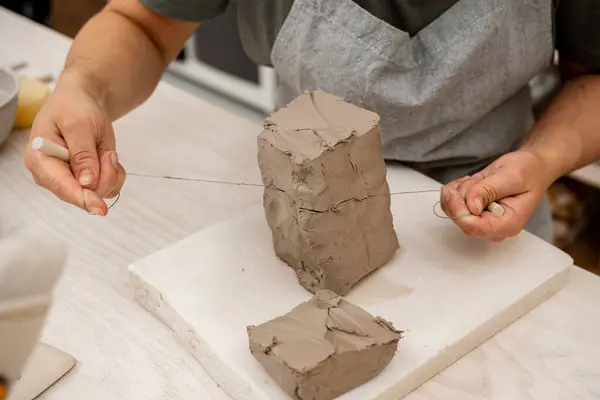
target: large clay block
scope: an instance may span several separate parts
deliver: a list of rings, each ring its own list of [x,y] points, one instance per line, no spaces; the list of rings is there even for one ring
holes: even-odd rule
[[[275,254],[296,270],[300,284],[313,293],[319,289],[329,289],[343,296],[361,279],[389,261],[399,246],[393,226],[385,164],[381,150],[379,119],[377,114],[345,102],[332,95],[318,91],[304,94],[266,119],[265,128],[258,138],[258,161],[264,185],[264,205],[267,222],[272,232]]]
[[[319,290],[312,299],[299,305],[286,315],[276,318],[261,325],[247,327],[250,351],[267,372],[284,391],[295,400],[331,400],[376,377],[390,362],[394,356],[402,333],[396,330],[391,323],[379,317],[374,317],[363,309],[350,303],[329,290]]]

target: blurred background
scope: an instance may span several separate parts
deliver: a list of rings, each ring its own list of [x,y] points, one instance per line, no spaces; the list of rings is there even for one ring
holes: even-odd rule
[[[249,119],[259,123],[274,109],[274,75],[270,68],[256,66],[247,58],[240,43],[236,20],[236,1],[232,1],[226,13],[202,25],[194,35],[165,74],[164,79],[180,88]],[[569,253],[575,260],[576,265],[600,275],[600,164],[593,164],[557,181],[548,192],[553,209],[556,239],[555,245]],[[106,0],[0,0],[0,5],[65,35],[73,38],[85,23],[106,4]],[[556,92],[559,81],[556,70],[550,69],[531,81],[532,93],[536,103],[535,111],[537,115],[541,114]]]

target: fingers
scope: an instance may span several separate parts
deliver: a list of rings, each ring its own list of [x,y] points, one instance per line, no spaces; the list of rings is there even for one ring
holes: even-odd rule
[[[95,192],[102,198],[113,198],[118,194],[124,185],[126,174],[125,170],[119,162],[118,158],[118,154],[114,151],[106,149],[100,149],[99,156],[101,161],[100,176]]]
[[[468,180],[471,179],[471,176],[464,176],[464,177],[457,179],[445,185],[445,187],[455,189],[457,189],[459,185],[463,182]]]
[[[30,141],[25,157],[25,163],[37,184],[49,190],[62,200],[97,215],[106,215],[108,210],[103,199],[118,194],[125,179],[125,173],[116,156],[114,132],[110,121],[94,99],[83,91],[66,89],[66,91],[57,91],[47,100],[37,116],[32,127]],[[69,163],[45,155],[31,148],[31,139],[38,136],[50,140],[67,148],[69,153]]]
[[[88,189],[75,179],[72,166],[60,160],[45,155],[31,148],[31,139],[25,155],[25,164],[32,174],[36,184],[45,188],[62,200],[95,215],[105,216],[108,212],[107,206],[103,199],[115,197],[121,189],[125,180],[125,171],[118,161],[117,153],[109,149],[101,149],[96,153],[102,156],[102,166],[96,169],[96,190]],[[61,145],[66,146],[62,138],[54,133],[42,136]],[[32,137],[41,135],[34,133]]]
[[[467,176],[456,180],[452,182],[447,186],[454,188],[465,200],[473,187],[475,187],[478,183],[486,178],[490,173],[488,168],[484,169],[484,170],[477,173],[472,176]],[[481,213],[480,208],[476,207],[474,201],[469,201],[471,202],[466,202],[468,208],[471,214],[480,215]]]
[[[502,204],[505,209],[505,214],[501,217],[496,217],[486,210],[479,216],[475,216],[471,219],[460,219],[455,221],[458,226],[468,235],[481,237],[489,239],[495,242],[499,242],[509,237],[513,237],[519,234],[523,228],[525,219],[518,210],[519,203],[526,201],[518,196],[510,199],[505,199]],[[513,203],[514,207],[508,204]]]
[[[98,145],[96,137],[90,130],[89,122],[85,120],[80,121],[76,118],[65,123],[61,127],[61,133],[69,150],[70,160],[70,165],[73,175],[82,187],[89,189],[95,189],[99,181],[100,175],[100,164],[98,154]]]
[[[449,193],[445,192],[448,190],[455,190],[459,187],[462,182],[468,181],[472,177],[466,176],[455,180],[449,183],[441,189],[440,198],[440,205],[442,210],[445,214],[451,216],[450,211],[447,205],[448,201],[450,200]]]
[[[465,203],[470,213],[476,215],[480,215],[481,213],[478,208],[474,207],[472,203],[467,201],[469,193],[470,193],[472,188],[476,186],[480,182],[474,179],[471,179],[464,181],[459,184],[456,190],[460,195]]]
[[[68,164],[60,160],[48,157],[28,147],[26,161],[27,166],[32,172],[36,183],[50,191],[56,196],[65,202],[72,204],[90,213],[98,215],[106,215],[108,210],[106,204],[99,195],[91,191],[83,188],[75,179]]]
[[[117,196],[120,192],[125,182],[126,178],[126,174],[125,169],[121,166],[119,169],[117,182],[114,186],[112,191],[105,197],[111,199]]]
[[[481,215],[492,202],[501,200],[506,197],[513,196],[526,192],[527,190],[524,180],[514,172],[499,169],[489,165],[488,167],[470,177],[466,177],[458,179],[445,186],[454,189],[462,196],[471,214],[477,215]]]
[[[441,201],[442,209],[449,217],[453,219],[462,230],[468,235],[476,235],[475,227],[476,228],[475,222],[479,217],[472,214],[465,203],[464,198],[458,191],[452,188],[443,187],[441,192],[442,199]]]
[[[440,202],[442,209],[467,236],[482,237],[495,241],[501,241],[508,237],[516,236],[522,229],[522,217],[515,210],[524,208],[520,204],[526,195],[515,193],[515,185],[505,184],[506,180],[510,178],[501,174],[492,174],[485,170],[470,177],[460,178],[443,187]],[[493,201],[500,201],[506,212],[502,217],[496,217],[484,209]]]
[[[479,215],[475,215],[471,214],[465,202],[464,198],[458,191],[450,189],[443,189],[447,192],[445,201],[448,209],[447,215],[452,218],[454,223],[468,236],[486,238],[498,242],[503,240],[508,237],[512,237],[518,235],[522,229],[526,218],[521,211],[516,211],[523,209],[522,204],[529,202],[533,200],[527,198],[531,194],[525,194],[503,199],[501,203],[505,210],[503,217],[497,217],[488,211],[484,211]]]
[[[540,164],[538,160],[523,152],[514,152],[503,156],[478,173],[467,179],[462,178],[448,184],[442,193],[441,205],[445,213],[468,235],[488,238],[493,241],[500,241],[519,234],[534,211],[547,187],[547,183],[543,178],[544,163]],[[497,216],[486,210],[495,201],[502,206],[504,214]]]
[[[517,177],[513,174],[498,172],[490,175],[472,184],[464,190],[464,195],[466,203],[473,214],[480,215],[492,202],[501,200],[508,197],[513,197],[527,191],[523,180]]]

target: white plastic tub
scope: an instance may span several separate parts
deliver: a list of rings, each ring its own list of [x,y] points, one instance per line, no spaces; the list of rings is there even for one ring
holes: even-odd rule
[[[0,144],[2,144],[10,134],[14,124],[17,112],[18,104],[19,80],[15,73],[6,69],[0,69]]]

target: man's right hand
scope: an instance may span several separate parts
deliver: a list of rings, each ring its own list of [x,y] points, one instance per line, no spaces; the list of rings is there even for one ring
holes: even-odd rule
[[[24,159],[26,167],[30,170],[36,183],[50,191],[59,198],[92,214],[104,216],[109,212],[104,198],[113,198],[119,193],[124,183],[126,174],[118,160],[114,132],[111,122],[106,113],[97,101],[82,88],[58,86],[56,91],[48,97],[34,121],[29,142]],[[65,147],[69,150],[70,159],[69,163],[45,155],[33,149],[31,143],[34,137],[42,137]]]

